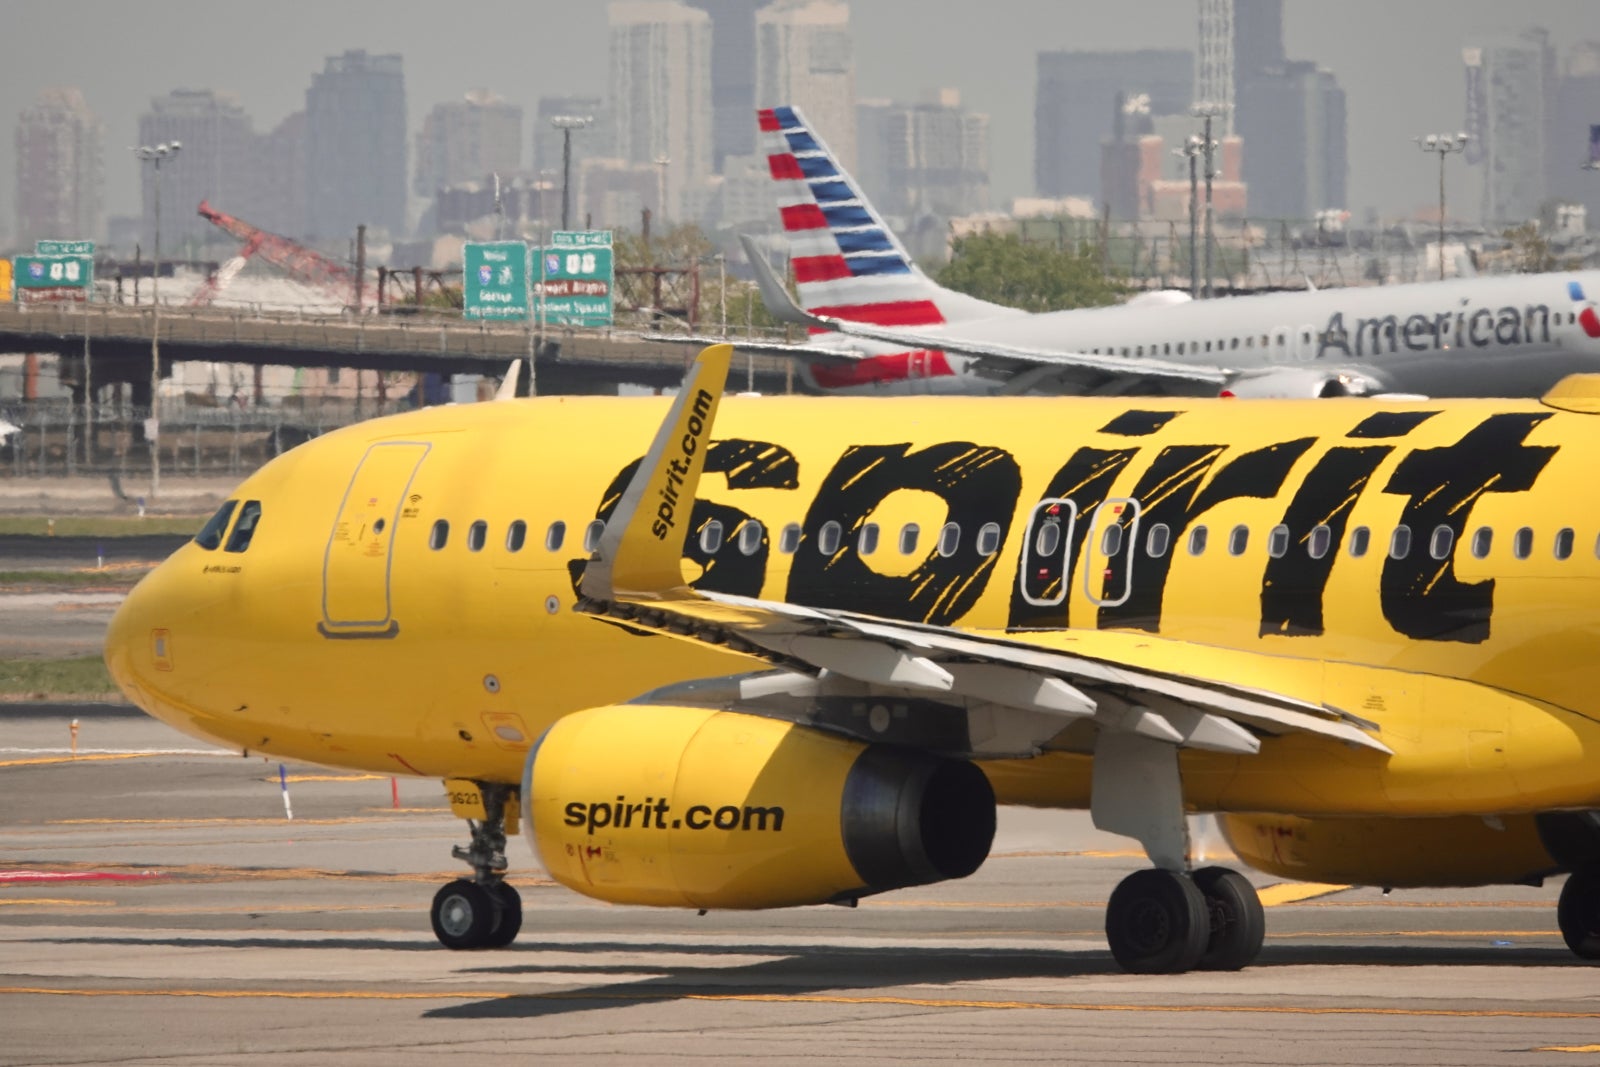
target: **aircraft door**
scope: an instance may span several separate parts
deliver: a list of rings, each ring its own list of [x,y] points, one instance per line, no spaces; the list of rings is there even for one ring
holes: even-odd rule
[[[1027,604],[1038,607],[1059,606],[1065,599],[1068,586],[1067,562],[1070,556],[1073,530],[1077,519],[1077,508],[1069,498],[1050,498],[1038,503],[1031,513],[1023,541],[1021,563],[1019,567],[1019,593]]]
[[[1125,603],[1131,594],[1135,550],[1141,509],[1138,501],[1131,498],[1109,498],[1093,512],[1085,547],[1084,590],[1087,597],[1096,605],[1114,607]]]
[[[420,442],[383,442],[370,446],[354,473],[334,523],[325,554],[322,634],[331,637],[390,637],[399,631],[392,614],[390,583],[393,540],[415,473],[431,446]]]

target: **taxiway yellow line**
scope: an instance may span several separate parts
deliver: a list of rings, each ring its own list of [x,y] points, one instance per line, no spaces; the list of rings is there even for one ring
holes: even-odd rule
[[[1350,889],[1349,885],[1292,882],[1270,885],[1257,892],[1263,907],[1272,907],[1295,903]]]
[[[1219,1004],[1134,1004],[926,998],[883,995],[714,993],[672,992],[534,992],[488,989],[409,991],[379,990],[187,989],[180,988],[154,989],[62,988],[28,986],[0,986],[0,995],[25,995],[103,997],[183,997],[229,999],[352,1000],[519,1000],[646,1002],[683,1001],[780,1004],[820,1004],[990,1010],[1031,1010],[1093,1013],[1218,1014],[1309,1016],[1382,1016],[1424,1018],[1502,1018],[1600,1021],[1600,1011],[1583,1012],[1546,1010],[1409,1008],[1345,1005],[1311,1006]]]
[[[1600,1044],[1588,1044],[1590,1045],[1554,1046],[1537,1047],[1536,1051],[1574,1053],[1600,1053]]]
[[[62,898],[14,898],[10,899],[0,898],[0,906],[91,907],[114,907],[115,903],[111,901],[89,900],[78,900]]]
[[[286,776],[288,783],[327,782],[387,781],[390,776],[371,774],[290,774]],[[261,777],[259,780],[276,784],[281,780],[277,775]]]
[[[147,752],[103,753],[86,753],[75,756],[67,755],[40,757],[0,761],[0,768],[124,760],[161,758],[176,755],[215,755],[215,753],[162,751],[151,751]]]

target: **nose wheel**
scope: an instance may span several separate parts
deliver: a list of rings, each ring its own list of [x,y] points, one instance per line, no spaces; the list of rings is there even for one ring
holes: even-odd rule
[[[493,783],[478,783],[487,816],[483,821],[468,820],[472,838],[468,847],[454,846],[451,854],[473,867],[473,878],[455,880],[438,889],[430,910],[431,925],[440,944],[455,951],[506,947],[515,939],[523,923],[520,893],[503,879],[508,866],[505,856],[505,807],[511,787]]]

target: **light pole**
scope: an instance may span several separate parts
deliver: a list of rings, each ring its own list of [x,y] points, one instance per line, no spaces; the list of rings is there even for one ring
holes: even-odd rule
[[[1202,101],[1191,108],[1191,114],[1204,119],[1204,125],[1201,146],[1205,162],[1205,220],[1204,279],[1203,298],[1210,299],[1213,295],[1213,259],[1214,229],[1213,180],[1215,176],[1215,150],[1218,146],[1213,137],[1213,119],[1226,113],[1226,105]]]
[[[159,404],[160,361],[159,350],[159,328],[161,307],[159,297],[161,188],[161,165],[164,160],[175,159],[181,148],[181,143],[175,140],[154,146],[141,146],[132,150],[140,161],[154,165],[154,259],[152,281],[153,309],[151,349],[152,359],[149,433],[152,467],[150,495],[153,499],[159,492],[160,470],[159,437],[160,433]]]
[[[562,131],[563,137],[563,174],[562,197],[562,230],[570,230],[570,187],[572,131],[585,128],[593,123],[593,116],[558,115],[551,118],[551,126]]]
[[[1187,158],[1190,184],[1189,219],[1189,251],[1190,295],[1192,299],[1199,297],[1198,226],[1199,205],[1198,200],[1198,161],[1203,149],[1201,137],[1192,134],[1181,148],[1172,150],[1175,156]]]
[[[658,187],[658,206],[660,217],[660,224],[664,234],[667,230],[668,214],[666,210],[667,171],[670,162],[669,157],[664,154],[658,154],[652,162],[659,168]]]
[[[1445,232],[1446,216],[1445,159],[1448,154],[1464,152],[1471,135],[1464,132],[1453,134],[1432,134],[1412,138],[1423,152],[1437,153],[1439,161],[1439,230],[1438,241],[1439,277],[1442,281],[1445,276]]]

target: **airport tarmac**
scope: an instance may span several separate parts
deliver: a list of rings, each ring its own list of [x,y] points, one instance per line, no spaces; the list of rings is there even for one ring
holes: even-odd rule
[[[431,1064],[456,1053],[588,1062],[734,1061],[1487,1064],[1584,1062],[1600,1053],[1600,973],[1569,956],[1554,926],[1556,886],[1395,894],[1256,879],[1268,904],[1269,936],[1259,964],[1241,973],[1132,977],[1117,970],[1101,936],[1103,902],[1118,879],[1142,863],[1125,840],[1096,833],[1082,814],[1005,810],[992,859],[971,879],[871,898],[858,907],[710,914],[605,906],[549,883],[520,839],[509,850],[528,916],[519,941],[503,952],[450,953],[434,941],[425,909],[436,887],[459,873],[448,849],[463,837],[437,783],[287,767],[293,819],[286,819],[276,763],[221,752],[122,707],[10,706],[0,713],[0,1064]],[[78,758],[71,758],[68,720],[79,718]]]

